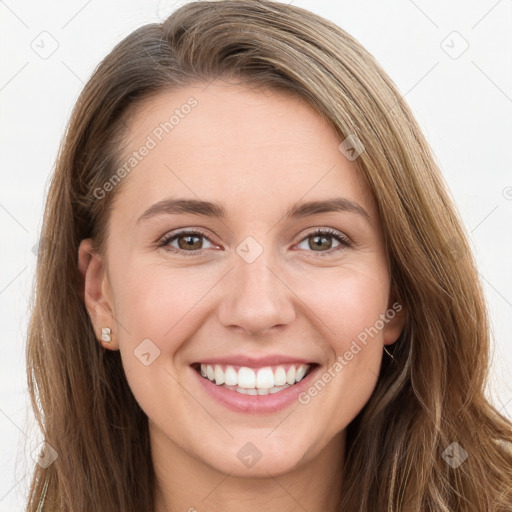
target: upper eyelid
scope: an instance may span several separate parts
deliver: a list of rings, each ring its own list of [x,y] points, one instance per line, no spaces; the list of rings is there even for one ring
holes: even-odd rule
[[[176,232],[171,231],[162,236],[159,240],[159,242],[163,242],[167,241],[167,242],[181,235],[185,235],[190,234],[199,235],[207,239],[212,243],[216,243],[206,234],[199,229],[192,228],[187,229],[183,229]]]

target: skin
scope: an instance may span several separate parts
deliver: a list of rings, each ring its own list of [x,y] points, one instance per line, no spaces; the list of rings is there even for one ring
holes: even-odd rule
[[[341,468],[345,452],[345,429],[367,402],[376,386],[384,346],[395,342],[404,326],[405,308],[388,322],[309,404],[295,403],[283,410],[262,416],[230,411],[207,395],[189,365],[210,357],[240,353],[256,355],[277,354],[292,355],[319,363],[323,374],[364,330],[374,324],[394,302],[381,224],[372,196],[355,165],[337,148],[341,140],[313,109],[295,97],[270,90],[253,90],[217,80],[205,88],[205,84],[164,92],[138,105],[130,121],[129,152],[139,148],[156,127],[193,95],[199,104],[125,177],[110,217],[105,254],[94,254],[89,240],[82,241],[79,252],[80,269],[85,278],[85,300],[98,340],[105,325],[112,329],[112,343],[101,342],[107,350],[120,350],[130,389],[149,419],[152,456],[157,479],[155,511],[256,511],[265,510],[296,511],[299,504],[309,511],[334,511],[343,476]],[[223,203],[228,213],[225,220],[189,214],[162,214],[137,222],[142,213],[158,201],[171,197],[206,200]],[[345,197],[366,209],[369,219],[352,212],[327,212],[296,219],[283,219],[284,213],[294,202],[335,197]],[[201,253],[191,256],[177,238],[169,244],[181,254],[157,245],[162,236],[182,228],[203,230],[207,238],[192,240]],[[320,228],[331,228],[347,236],[353,245],[346,248],[330,235],[317,251],[310,235]],[[250,264],[235,251],[248,235],[254,238],[264,251]],[[161,352],[148,367],[133,352],[144,339],[149,339]],[[242,464],[236,453],[250,441],[263,456],[251,469]]]

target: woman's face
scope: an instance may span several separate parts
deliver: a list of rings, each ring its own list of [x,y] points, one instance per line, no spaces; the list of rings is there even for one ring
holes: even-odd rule
[[[351,154],[339,150],[340,140],[316,112],[300,100],[278,92],[249,90],[234,84],[215,82],[163,93],[140,104],[130,121],[129,148],[120,167],[127,163],[109,222],[106,254],[87,261],[90,241],[81,243],[80,267],[86,275],[86,300],[98,338],[103,326],[112,328],[112,343],[103,346],[120,351],[128,382],[138,403],[149,418],[153,449],[182,454],[210,468],[234,475],[266,476],[288,472],[341,445],[345,428],[366,404],[376,384],[384,345],[395,342],[404,324],[391,293],[384,241],[376,208]]]

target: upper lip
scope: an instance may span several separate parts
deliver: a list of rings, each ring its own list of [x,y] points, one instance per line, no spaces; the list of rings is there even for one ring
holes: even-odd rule
[[[197,363],[208,364],[212,365],[217,364],[239,366],[253,367],[260,368],[258,367],[272,366],[284,364],[315,364],[311,361],[302,358],[298,358],[294,356],[280,355],[269,355],[262,357],[254,357],[240,354],[236,355],[208,358],[198,360]]]

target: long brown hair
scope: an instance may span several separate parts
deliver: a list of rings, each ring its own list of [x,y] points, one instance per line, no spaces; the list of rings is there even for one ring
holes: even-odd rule
[[[356,39],[331,22],[296,6],[262,0],[198,1],[184,5],[162,23],[146,24],[121,41],[97,68],[78,99],[60,150],[47,200],[37,266],[34,304],[29,327],[27,353],[28,383],[36,419],[46,441],[59,455],[47,468],[36,464],[26,510],[85,512],[98,511],[153,512],[154,477],[149,447],[148,420],[133,396],[125,378],[119,352],[104,350],[98,345],[83,299],[83,285],[76,260],[80,241],[93,236],[101,252],[109,214],[118,186],[100,200],[94,192],[116,173],[132,108],[141,100],[164,90],[228,76],[250,86],[269,87],[297,95],[317,110],[340,137],[340,141],[354,133],[366,148],[356,160],[377,202],[387,246],[392,283],[407,312],[405,328],[391,349],[393,358],[384,357],[378,381],[370,400],[347,428],[347,448],[340,510],[355,512],[512,511],[512,423],[485,398],[489,364],[490,327],[482,289],[463,225],[429,146],[411,112],[394,83]],[[456,469],[443,456],[454,442],[467,452],[467,459]]]

